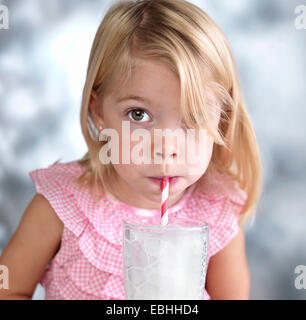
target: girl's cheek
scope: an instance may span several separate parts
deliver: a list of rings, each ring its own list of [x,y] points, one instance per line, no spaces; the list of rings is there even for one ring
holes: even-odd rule
[[[187,159],[191,159],[191,161],[194,165],[197,161],[197,165],[201,166],[208,163],[210,160],[212,153],[214,141],[214,138],[204,132],[201,136],[197,134],[194,138],[190,137],[186,142],[186,151]]]
[[[148,141],[144,140],[142,136],[136,135],[131,131],[130,134],[123,134],[120,138],[119,153],[121,154],[121,158],[124,156],[129,162],[131,164],[139,163],[140,159],[144,158],[144,152],[146,148],[150,148],[150,144]]]

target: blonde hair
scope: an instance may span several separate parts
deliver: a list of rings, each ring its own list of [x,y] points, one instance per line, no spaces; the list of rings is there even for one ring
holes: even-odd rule
[[[113,190],[115,172],[112,165],[102,165],[99,160],[99,151],[104,142],[96,141],[97,130],[94,126],[89,108],[89,103],[93,89],[100,98],[110,90],[114,81],[128,81],[133,69],[137,64],[137,58],[153,58],[163,62],[178,75],[181,87],[181,107],[183,118],[188,126],[199,128],[204,122],[215,141],[212,157],[207,172],[219,172],[228,174],[247,193],[247,200],[241,211],[241,224],[255,211],[261,193],[261,164],[255,134],[243,100],[236,67],[228,41],[220,28],[204,11],[195,5],[183,0],[126,0],[115,2],[108,10],[97,31],[90,54],[85,85],[83,91],[81,111],[81,128],[89,150],[79,162],[87,168],[78,180],[81,185],[88,185],[94,190]],[[218,131],[214,130],[209,119],[208,104],[212,105],[207,98],[207,91],[212,90],[217,98],[221,113]]]

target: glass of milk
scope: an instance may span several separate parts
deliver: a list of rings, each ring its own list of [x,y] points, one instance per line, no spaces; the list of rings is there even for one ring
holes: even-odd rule
[[[188,219],[179,219],[165,226],[157,225],[149,225],[133,224],[126,221],[123,222],[123,270],[126,299],[130,300],[199,300],[203,299],[207,265],[208,235],[209,228],[208,224]]]

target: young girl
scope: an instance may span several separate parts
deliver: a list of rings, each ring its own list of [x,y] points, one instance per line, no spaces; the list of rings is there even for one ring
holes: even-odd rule
[[[168,217],[196,219],[209,224],[208,266],[204,299],[249,299],[250,280],[245,251],[243,224],[254,212],[261,191],[261,166],[255,135],[242,96],[237,72],[229,45],[223,33],[213,20],[198,7],[184,0],[135,0],[116,2],[107,12],[96,34],[90,55],[81,108],[81,128],[89,150],[82,159],[68,163],[55,163],[47,168],[34,170],[30,174],[38,191],[27,208],[17,230],[0,257],[0,265],[7,265],[9,272],[9,290],[0,290],[0,298],[30,299],[39,281],[46,289],[46,299],[125,299],[122,266],[122,223],[124,219],[139,220],[144,218],[152,224],[160,224],[160,210],[161,204],[160,177],[171,176],[168,209]],[[173,139],[157,142],[153,138],[146,147],[152,151],[151,157],[161,162],[102,162],[101,151],[111,140],[104,129],[112,129],[118,133],[119,159],[135,149],[136,143],[131,137],[141,128],[152,136],[155,129],[184,130],[193,129],[197,132],[204,128],[208,134],[204,142],[195,135],[196,146],[202,155],[193,159],[193,163],[169,161],[182,159],[186,145]],[[131,136],[123,135],[123,124],[128,124]]]

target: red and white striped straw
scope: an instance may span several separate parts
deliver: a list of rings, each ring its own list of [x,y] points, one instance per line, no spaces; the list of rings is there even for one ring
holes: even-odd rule
[[[161,223],[163,226],[167,225],[168,221],[168,206],[169,188],[169,178],[165,177],[162,180],[161,185],[162,197],[161,216]]]

